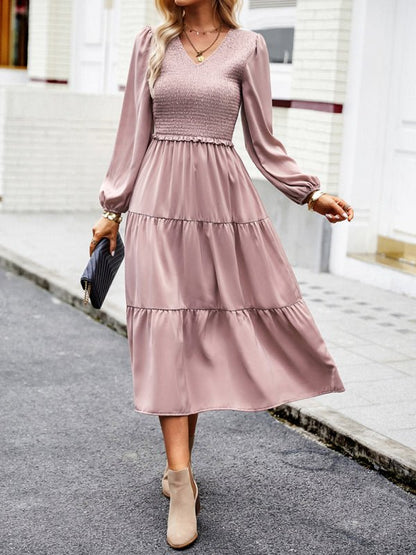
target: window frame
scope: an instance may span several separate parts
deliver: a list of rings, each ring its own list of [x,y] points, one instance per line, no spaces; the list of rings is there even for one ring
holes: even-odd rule
[[[261,8],[247,9],[247,16],[250,28],[257,31],[264,29],[277,28],[294,28],[294,41],[296,34],[296,6],[289,7]],[[291,91],[293,67],[293,58],[291,63],[270,63],[270,69],[272,93],[272,98],[287,99],[291,99]]]

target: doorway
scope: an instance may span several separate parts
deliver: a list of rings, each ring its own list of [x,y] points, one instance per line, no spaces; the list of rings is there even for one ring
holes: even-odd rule
[[[10,68],[27,68],[28,39],[28,30],[29,0],[3,0],[0,4],[0,66]]]

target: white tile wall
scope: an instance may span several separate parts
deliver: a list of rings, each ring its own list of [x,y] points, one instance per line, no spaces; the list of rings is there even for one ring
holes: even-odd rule
[[[297,0],[296,23],[293,58],[293,73],[292,94],[293,98],[340,103],[344,102],[348,59],[352,8],[352,0]]]
[[[273,112],[273,133],[284,145],[288,154],[294,158],[303,172],[318,176],[321,182],[322,189],[333,194],[337,194],[339,178],[339,167],[342,136],[342,114],[334,114],[309,110],[280,108],[274,107]],[[237,122],[234,138],[234,142],[238,152],[249,172],[250,176],[257,179],[264,180],[262,175],[251,160],[245,150],[240,118]]]
[[[132,51],[135,36],[142,27],[149,23],[146,18],[147,6],[148,2],[144,1],[130,0],[121,0],[120,5],[119,28],[118,61],[118,81],[120,85],[125,85],[129,63]]]
[[[2,208],[6,211],[38,211],[42,210],[61,211],[101,209],[98,200],[98,192],[109,163],[115,136],[115,126],[118,121],[122,95],[100,95],[73,93],[67,90],[54,88],[44,89],[30,87],[7,87],[0,90],[0,139],[2,162],[0,166],[0,176],[3,199]]]
[[[322,189],[335,195],[338,191],[340,155],[342,144],[342,121],[343,115],[296,108],[288,110],[288,130],[286,148],[294,156],[302,170],[318,176],[321,182]]]
[[[292,98],[302,100],[343,103],[345,98],[348,63],[352,6],[352,0],[297,0],[296,23],[293,60]],[[323,189],[333,194],[337,194],[339,181],[339,167],[342,144],[342,132],[343,114],[304,109],[288,108],[287,140],[284,144],[305,171],[315,174],[320,178]]]
[[[72,0],[31,0],[29,12],[29,43],[28,70],[29,76],[34,78],[68,80],[70,73],[71,47],[72,5]]]

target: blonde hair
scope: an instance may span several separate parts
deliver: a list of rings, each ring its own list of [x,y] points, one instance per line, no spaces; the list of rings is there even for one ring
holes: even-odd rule
[[[160,12],[165,21],[153,30],[153,48],[149,58],[147,77],[152,98],[154,95],[154,85],[156,80],[160,73],[163,60],[167,46],[171,40],[177,36],[183,31],[184,21],[183,17],[184,13],[184,8],[175,4],[173,0],[155,0],[156,9]],[[223,24],[231,28],[239,28],[237,16],[242,7],[242,0],[211,0],[215,19],[219,19]]]

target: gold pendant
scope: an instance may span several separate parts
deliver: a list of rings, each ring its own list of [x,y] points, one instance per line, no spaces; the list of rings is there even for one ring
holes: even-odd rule
[[[196,56],[198,61],[200,62],[204,61],[204,57],[201,53],[197,53],[197,55]]]

